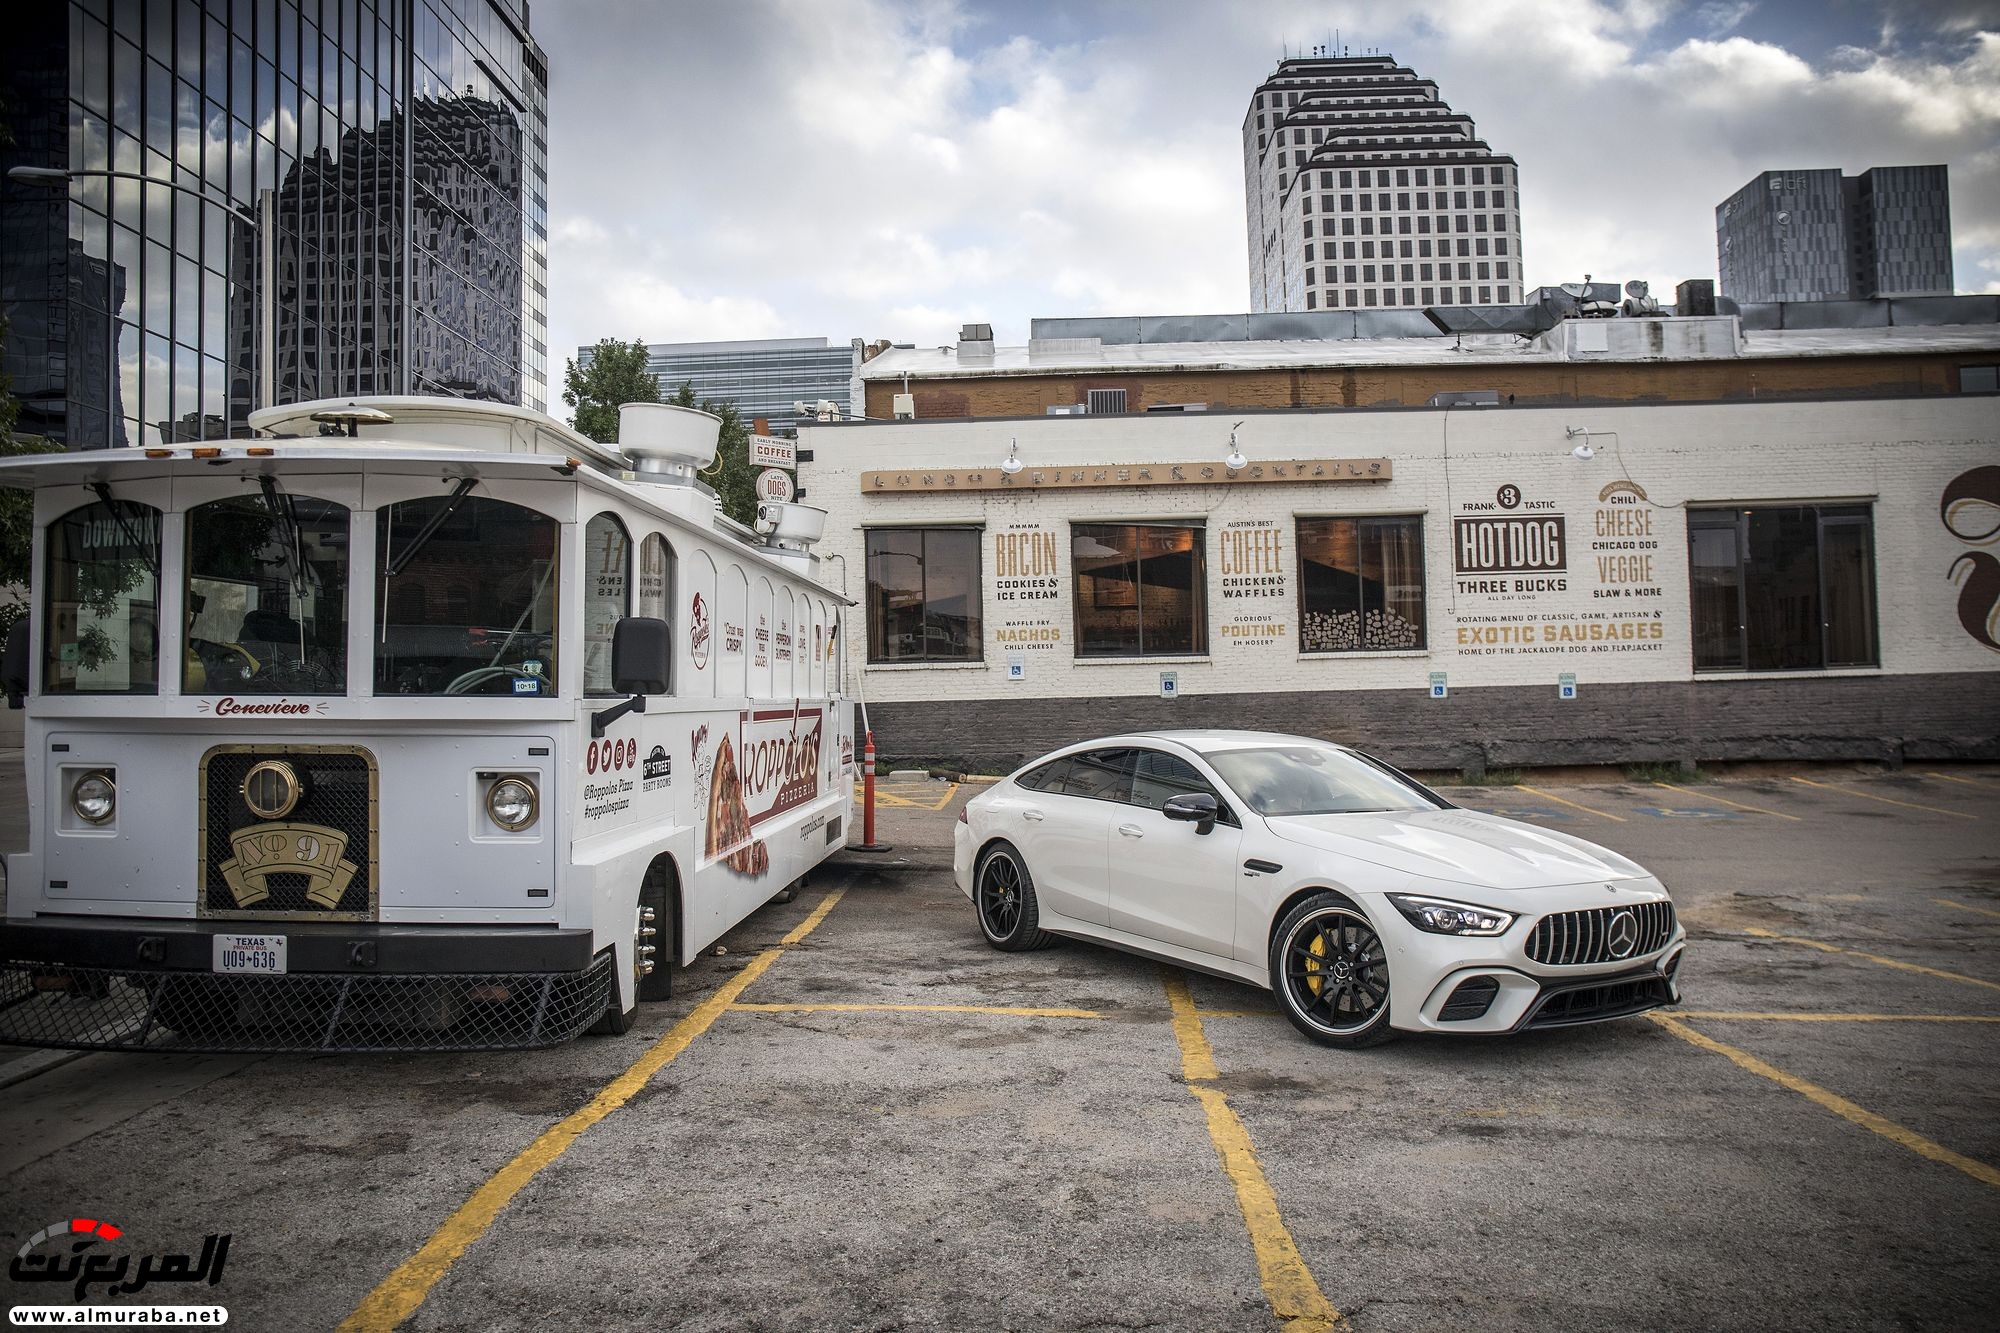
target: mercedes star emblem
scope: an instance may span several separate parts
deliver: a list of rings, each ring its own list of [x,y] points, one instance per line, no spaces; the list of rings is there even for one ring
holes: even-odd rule
[[[1630,910],[1620,910],[1612,917],[1607,934],[1607,948],[1612,957],[1622,959],[1630,956],[1637,946],[1639,933],[1636,918]]]

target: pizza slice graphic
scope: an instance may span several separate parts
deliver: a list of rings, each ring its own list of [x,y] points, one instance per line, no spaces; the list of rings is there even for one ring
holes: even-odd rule
[[[726,736],[720,741],[710,785],[705,847],[705,856],[712,861],[725,849],[732,849],[722,860],[736,873],[752,876],[761,875],[769,869],[768,851],[761,841],[753,841],[750,817],[743,798],[741,782],[731,740]]]

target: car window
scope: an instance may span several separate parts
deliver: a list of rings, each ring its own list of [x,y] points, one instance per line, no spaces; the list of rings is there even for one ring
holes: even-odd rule
[[[1173,796],[1190,793],[1218,794],[1190,763],[1174,755],[1155,751],[1135,751],[1134,780],[1129,800],[1132,805],[1158,810]]]
[[[1063,777],[1067,774],[1072,758],[1065,756],[1029,770],[1016,779],[1016,785],[1029,790],[1040,791],[1058,787]]]
[[[1092,751],[1073,756],[1069,770],[1060,783],[1046,789],[1052,792],[1094,799],[1121,802],[1126,800],[1132,778],[1132,751],[1120,749]]]
[[[1206,755],[1207,761],[1253,810],[1265,817],[1433,809],[1436,803],[1381,768],[1346,750],[1309,741],[1288,744],[1219,750]]]

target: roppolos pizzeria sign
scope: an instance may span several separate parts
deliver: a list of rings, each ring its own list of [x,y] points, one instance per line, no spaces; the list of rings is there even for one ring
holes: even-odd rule
[[[863,494],[933,493],[947,491],[1044,490],[1134,486],[1192,485],[1255,485],[1279,482],[1385,482],[1393,479],[1391,459],[1328,459],[1258,462],[1232,472],[1221,463],[1129,464],[1026,468],[1013,476],[994,468],[869,471],[860,475]]]

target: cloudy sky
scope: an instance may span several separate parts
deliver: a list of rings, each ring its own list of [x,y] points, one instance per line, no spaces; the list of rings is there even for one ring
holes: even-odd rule
[[[1949,164],[1959,291],[2000,291],[2000,4],[1992,0],[1415,0],[1398,6],[1354,0],[732,0],[728,3],[535,0],[531,22],[550,60],[552,369],[600,336],[659,341],[816,335],[949,343],[963,321],[990,321],[1002,343],[1025,341],[1031,316],[1232,312],[1248,309],[1240,128],[1251,91],[1283,54],[1335,39],[1396,55],[1519,162],[1528,284],[1640,276],[1666,294],[1682,278],[1715,276],[1713,206],[1764,168]]]

